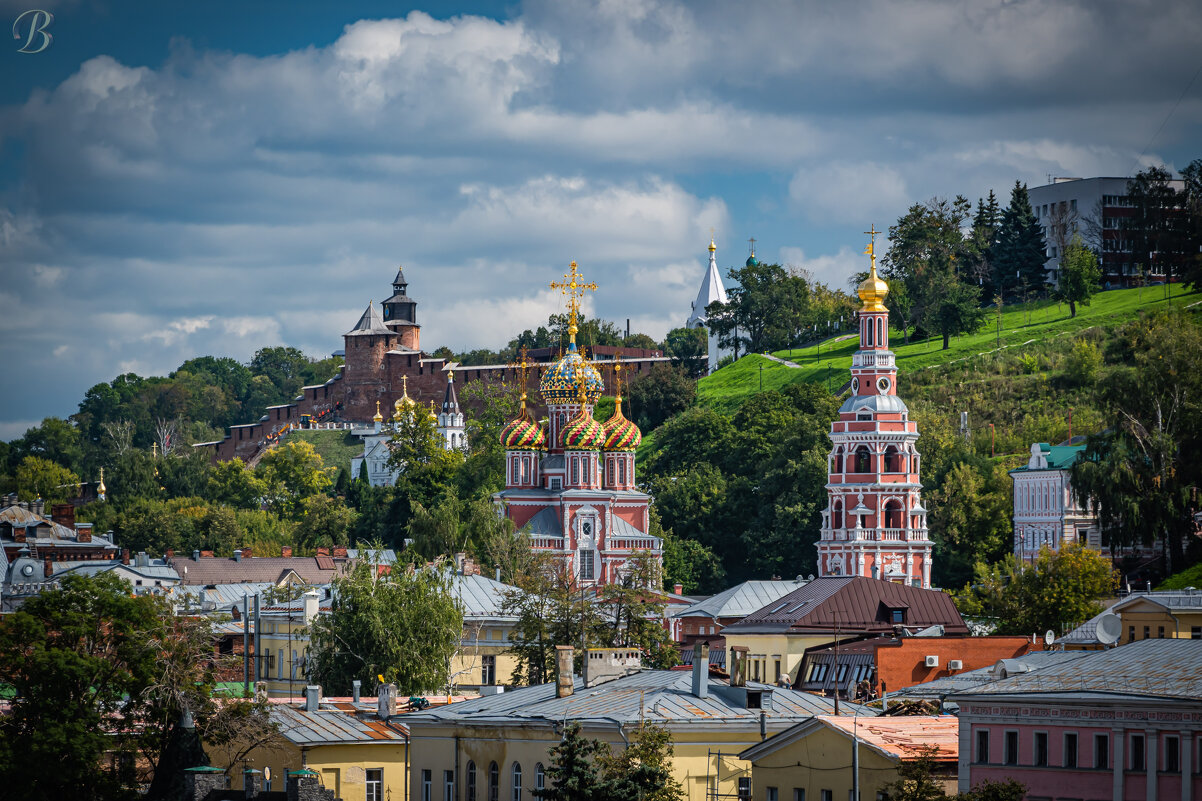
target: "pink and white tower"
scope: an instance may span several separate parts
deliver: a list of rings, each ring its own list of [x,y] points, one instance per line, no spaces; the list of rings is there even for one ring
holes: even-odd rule
[[[857,575],[930,588],[932,546],[926,526],[926,509],[921,505],[919,476],[920,456],[914,445],[920,435],[904,403],[896,394],[896,357],[888,347],[888,310],[883,303],[889,288],[875,270],[875,229],[866,232],[872,237],[865,253],[871,256],[871,273],[856,291],[862,303],[859,315],[861,348],[853,355],[851,396],[842,406],[829,434],[834,447],[829,457],[827,489],[829,504],[823,515],[823,526],[817,546],[819,576]]]

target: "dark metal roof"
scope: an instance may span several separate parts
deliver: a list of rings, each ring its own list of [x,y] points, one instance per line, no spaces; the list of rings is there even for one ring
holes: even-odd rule
[[[969,630],[947,593],[872,578],[843,576],[818,578],[766,605],[737,623],[724,628],[723,633],[801,633],[813,631],[833,632],[837,626],[842,632],[893,632],[890,609],[905,609],[904,626],[908,629],[923,628],[934,625],[943,625],[947,634],[968,634]]]
[[[408,729],[398,724],[386,722],[375,716],[358,716],[344,711],[325,708],[312,712],[286,705],[277,705],[270,708],[270,717],[278,726],[282,736],[297,745],[312,745],[336,743],[374,743],[387,744],[407,741]]]
[[[307,584],[327,584],[345,568],[345,563],[336,563],[331,560],[325,568],[313,557],[251,557],[236,561],[231,558],[203,557],[197,560],[177,557],[170,562],[186,585],[209,585],[243,583],[278,583],[291,571]]]
[[[373,304],[369,303],[369,305],[351,331],[347,332],[344,336],[355,336],[384,334],[395,335],[395,332],[385,326],[382,319]]]
[[[805,580],[773,580],[769,581],[753,580],[741,583],[722,592],[694,603],[675,615],[679,618],[688,617],[724,618],[733,617],[741,618],[762,608],[773,601],[803,585]]]

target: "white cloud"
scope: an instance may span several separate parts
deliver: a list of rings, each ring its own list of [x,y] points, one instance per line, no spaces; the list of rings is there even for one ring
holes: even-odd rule
[[[815,164],[798,169],[789,184],[789,196],[809,220],[827,223],[863,223],[865,219],[894,219],[907,208],[911,201],[904,180],[898,170],[883,164],[868,162],[857,163],[836,162]]]
[[[793,246],[784,246],[779,249],[778,262],[783,265],[800,267],[808,271],[814,279],[836,290],[848,291],[850,278],[856,273],[866,271],[867,267],[866,257],[860,255],[848,246],[841,247],[837,253],[808,257],[802,248]]]

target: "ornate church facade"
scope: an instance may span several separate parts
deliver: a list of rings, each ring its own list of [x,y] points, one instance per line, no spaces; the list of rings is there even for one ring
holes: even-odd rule
[[[818,569],[821,576],[854,575],[881,579],[930,588],[932,544],[928,536],[925,508],[921,505],[919,473],[921,458],[915,446],[919,433],[897,391],[895,355],[888,347],[888,310],[884,305],[889,286],[877,275],[873,241],[866,251],[872,258],[871,274],[858,286],[860,342],[851,366],[851,396],[841,407],[829,434],[833,447],[829,457],[827,490],[829,499],[818,543]]]
[[[636,551],[647,551],[662,561],[662,541],[648,533],[650,496],[635,487],[635,452],[641,441],[641,431],[623,415],[621,391],[622,361],[614,360],[616,399],[614,415],[602,424],[593,419],[593,408],[606,386],[596,364],[585,359],[575,344],[579,292],[597,287],[583,284],[574,261],[563,285],[569,300],[569,344],[566,354],[541,374],[538,390],[548,410],[544,422],[535,421],[523,390],[520,414],[503,429],[500,437],[506,460],[505,489],[493,495],[494,502],[519,530],[527,530],[536,549],[559,555],[582,585],[601,585],[620,581],[624,565]],[[518,368],[524,375],[532,365],[523,358]]]

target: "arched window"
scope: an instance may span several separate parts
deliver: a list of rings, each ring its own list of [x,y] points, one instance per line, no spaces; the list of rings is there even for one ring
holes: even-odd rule
[[[889,473],[898,473],[902,472],[902,458],[898,449],[893,445],[888,445],[885,451],[884,458],[885,463],[884,472]]]
[[[511,771],[512,773],[512,801],[521,801],[522,783],[522,769],[519,763],[515,761],[512,765]]]
[[[625,486],[626,480],[626,459],[619,459],[618,466],[618,483]]]
[[[901,504],[896,500],[891,500],[887,502],[884,511],[884,528],[900,529],[904,527],[903,518],[903,510]]]
[[[473,761],[468,761],[466,771],[466,801],[476,801],[476,789],[477,785],[476,772],[476,767]]]
[[[832,509],[832,529],[839,529],[843,528],[843,505],[841,500],[835,500]]]
[[[861,445],[856,451],[855,456],[855,473],[867,473],[871,472],[871,456],[869,448],[865,445]]]
[[[572,457],[571,462],[571,482],[574,486],[579,483],[579,457]]]
[[[535,772],[535,789],[540,790],[545,789],[545,772],[543,764],[541,762],[536,763]]]
[[[488,801],[499,801],[499,769],[496,762],[491,762],[488,771]]]
[[[877,318],[876,323],[876,342],[877,346],[883,347],[885,342],[884,337],[883,318]]]
[[[870,348],[874,346],[874,331],[871,318],[866,320],[867,332],[867,340],[866,345]]]
[[[837,446],[833,454],[831,472],[844,472],[842,460],[843,458],[843,450],[842,446]]]

